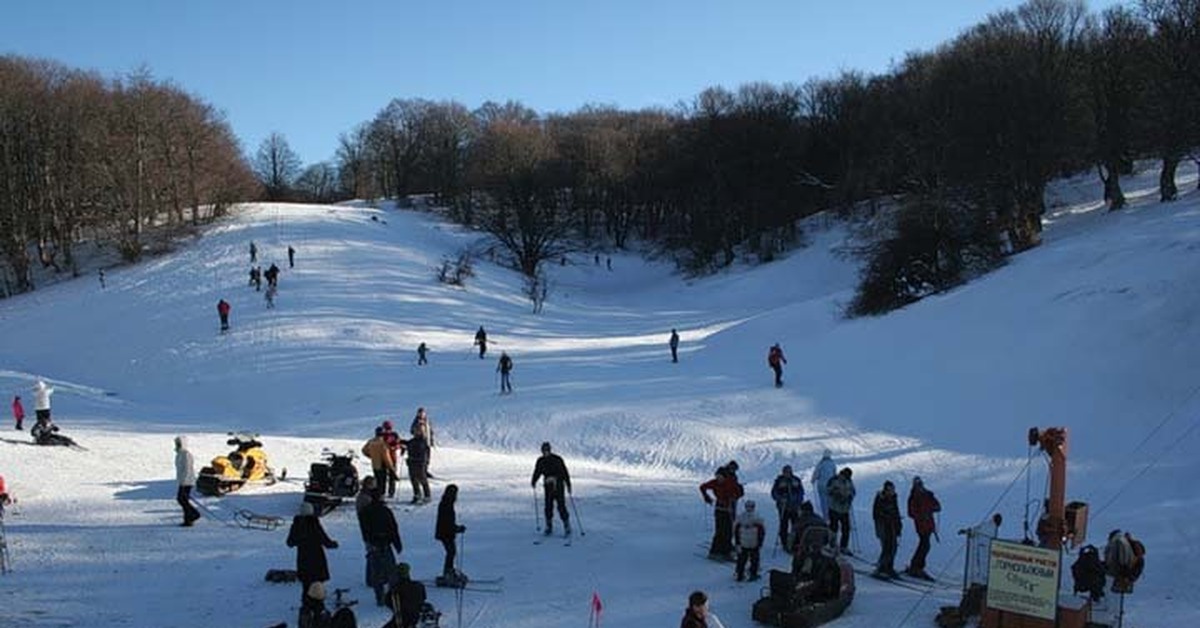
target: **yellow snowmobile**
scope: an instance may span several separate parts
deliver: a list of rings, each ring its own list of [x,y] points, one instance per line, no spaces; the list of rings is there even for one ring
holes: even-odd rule
[[[219,496],[241,489],[248,482],[274,484],[276,480],[274,473],[267,464],[267,456],[256,434],[241,433],[233,435],[226,443],[236,448],[227,455],[214,457],[210,466],[203,467],[197,477],[196,488],[202,495]]]

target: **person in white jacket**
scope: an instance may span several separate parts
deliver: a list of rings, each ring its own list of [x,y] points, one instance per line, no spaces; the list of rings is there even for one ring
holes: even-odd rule
[[[739,515],[736,521],[734,532],[734,537],[737,545],[736,580],[742,582],[745,578],[745,568],[749,560],[749,581],[759,580],[760,551],[765,537],[765,525],[763,519],[756,513],[756,503],[752,500],[746,500],[744,507],[744,512]]]
[[[820,512],[826,521],[830,521],[828,482],[839,473],[836,465],[831,458],[832,453],[829,449],[825,449],[822,457],[812,473],[811,480],[812,486],[816,487],[819,502],[818,507]]]
[[[177,501],[183,510],[184,520],[181,527],[191,527],[201,515],[190,501],[190,494],[196,480],[196,475],[193,455],[187,448],[187,441],[186,436],[179,435],[174,439],[176,476],[178,485],[177,496]]]
[[[50,397],[54,392],[54,388],[48,386],[43,380],[39,379],[35,384],[33,388],[35,399],[35,414],[38,421],[48,422],[51,418],[51,406]]]

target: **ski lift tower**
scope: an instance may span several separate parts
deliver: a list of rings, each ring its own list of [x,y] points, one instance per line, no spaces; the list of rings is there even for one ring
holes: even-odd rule
[[[1073,548],[1086,538],[1087,505],[1076,501],[1068,507],[1066,503],[1066,466],[1068,437],[1066,428],[1056,427],[1043,430],[1031,428],[1028,433],[1028,446],[1039,448],[1049,456],[1050,489],[1047,509],[1038,525],[1039,547],[1019,542],[996,540],[991,543],[987,592],[980,627],[985,628],[1084,628],[1091,618],[1091,604],[1087,599],[1059,595],[1064,559],[1063,548],[1064,540],[1069,540]]]

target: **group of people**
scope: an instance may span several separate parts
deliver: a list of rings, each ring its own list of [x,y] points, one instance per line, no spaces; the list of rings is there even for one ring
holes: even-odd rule
[[[429,472],[429,464],[434,443],[434,432],[431,421],[424,407],[419,407],[410,425],[409,438],[404,439],[395,431],[391,420],[386,420],[376,428],[374,436],[362,446],[362,454],[370,460],[375,484],[389,498],[394,498],[400,458],[404,458],[413,492],[412,504],[428,503],[432,499],[428,480],[433,476]]]
[[[51,396],[54,392],[54,388],[48,385],[44,380],[38,379],[33,386],[34,397],[35,423],[30,429],[30,434],[36,443],[42,445],[59,444],[58,440],[67,440],[58,435],[59,427],[53,423],[51,416]],[[24,423],[26,412],[20,395],[14,395],[11,407],[16,430],[24,430]]]
[[[852,470],[847,467],[838,469],[828,449],[810,474],[820,511],[806,498],[803,483],[790,465],[785,465],[773,483],[770,495],[778,515],[778,542],[784,549],[798,558],[811,546],[807,531],[818,528],[842,554],[851,555],[850,544],[853,504],[856,494]],[[738,502],[745,494],[737,476],[738,465],[735,460],[717,469],[713,478],[700,485],[700,492],[705,502],[714,508],[714,532],[708,554],[710,559],[736,561],[736,577],[740,582],[748,576],[750,580],[758,579],[760,550],[766,537],[764,523],[753,500],[746,500],[743,512],[738,516]],[[894,564],[902,529],[902,522],[894,483],[887,480],[875,496],[872,511],[874,527],[881,549],[876,565],[875,575],[887,578],[899,577]],[[907,501],[907,516],[912,519],[919,542],[904,573],[913,577],[932,580],[926,569],[926,561],[930,548],[930,537],[936,535],[937,527],[935,516],[941,509],[939,501],[919,477],[914,477]]]
[[[264,271],[261,265],[257,265],[258,257],[258,248],[255,242],[251,241],[249,246],[250,260],[249,281],[248,285],[254,287],[256,292],[261,292],[263,279],[268,283],[264,296],[267,309],[273,309],[278,291],[278,281],[281,270],[274,262]],[[223,334],[230,329],[229,318],[232,307],[223,297],[218,303],[217,307],[220,323],[220,330]],[[287,249],[289,268],[294,268],[295,249],[290,244]]]
[[[513,370],[513,360],[506,352],[502,351],[495,369],[499,376],[500,394],[512,394],[511,374]],[[487,351],[488,343],[487,333],[481,325],[474,336],[473,346],[478,347],[478,354],[480,359],[484,359]],[[430,350],[425,342],[420,342],[417,348],[417,366],[423,366],[428,364],[428,354]]]

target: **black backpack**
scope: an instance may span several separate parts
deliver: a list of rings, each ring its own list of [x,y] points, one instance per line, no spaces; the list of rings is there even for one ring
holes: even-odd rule
[[[1074,593],[1087,592],[1094,602],[1104,597],[1104,587],[1106,580],[1106,574],[1105,567],[1099,556],[1099,551],[1095,546],[1089,544],[1080,549],[1078,559],[1071,565],[1071,571],[1074,581]]]

